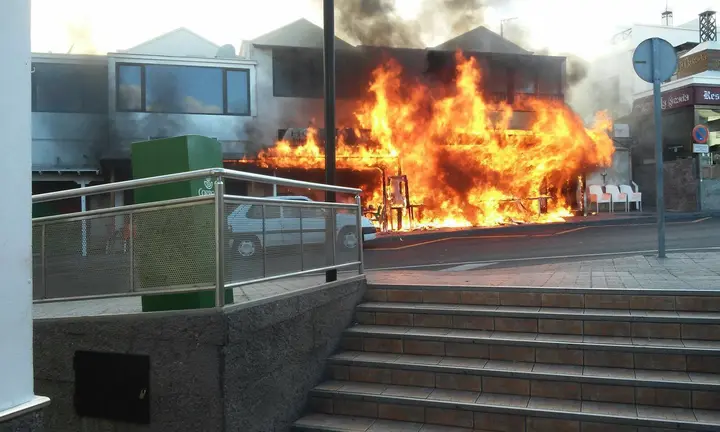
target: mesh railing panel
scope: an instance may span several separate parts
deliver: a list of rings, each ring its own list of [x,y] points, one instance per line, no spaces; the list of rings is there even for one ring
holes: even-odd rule
[[[60,220],[33,223],[33,239],[34,299],[44,299],[115,294],[199,285],[206,286],[215,284],[215,258],[214,209],[212,203],[197,203],[189,205],[161,207],[104,216],[91,216],[85,219]],[[91,226],[106,226],[103,230],[91,230]]]
[[[233,199],[227,200],[225,212],[228,223],[225,236],[228,240],[229,247],[226,254],[225,279],[228,284],[260,279],[266,277],[308,271],[334,265],[358,261],[357,241],[341,243],[338,233],[350,237],[354,234],[357,240],[356,214],[349,210],[337,210],[329,206],[305,205],[298,203],[287,205],[272,203],[262,204]],[[327,236],[326,229],[335,215],[336,229]]]

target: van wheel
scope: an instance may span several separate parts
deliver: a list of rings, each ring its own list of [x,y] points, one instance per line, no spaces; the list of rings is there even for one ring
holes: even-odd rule
[[[256,236],[244,236],[236,238],[233,244],[233,248],[236,256],[242,259],[249,259],[256,258],[262,255],[262,247],[258,237]]]
[[[339,248],[346,251],[355,249],[358,247],[359,241],[357,230],[355,226],[348,226],[341,229],[338,235],[337,244]]]

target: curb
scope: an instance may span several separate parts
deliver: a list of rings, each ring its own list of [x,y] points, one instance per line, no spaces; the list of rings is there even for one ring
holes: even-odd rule
[[[646,214],[615,219],[591,220],[542,224],[531,224],[510,226],[492,227],[463,228],[455,230],[400,233],[378,237],[365,245],[369,251],[375,246],[401,243],[406,244],[411,244],[416,241],[424,241],[445,238],[457,238],[497,234],[507,235],[512,234],[525,234],[549,228],[566,229],[595,226],[632,225],[655,223],[658,218],[653,214]],[[665,218],[666,222],[684,222],[709,217],[720,217],[720,211],[712,212],[676,213],[666,213]]]

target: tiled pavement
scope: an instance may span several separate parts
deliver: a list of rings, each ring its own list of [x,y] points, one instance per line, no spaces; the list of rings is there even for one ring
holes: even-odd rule
[[[666,259],[660,259],[655,256],[628,256],[613,258],[524,266],[520,263],[513,267],[475,269],[455,272],[417,270],[407,271],[381,271],[368,273],[368,281],[380,283],[400,283],[417,284],[419,280],[429,284],[547,287],[633,288],[678,289],[686,288],[707,289],[720,289],[720,254],[711,252],[669,254]]]
[[[369,283],[389,283],[506,286],[551,287],[631,288],[678,289],[686,288],[705,289],[720,289],[720,254],[711,252],[671,254],[664,260],[653,256],[635,256],[526,266],[518,265],[511,267],[448,272],[440,271],[368,271]],[[122,298],[34,304],[33,315],[35,319],[136,313],[141,312],[140,297],[125,297]],[[235,289],[235,303],[242,303],[295,291],[324,283],[324,273],[255,284]],[[340,277],[351,277],[356,272],[340,272]]]

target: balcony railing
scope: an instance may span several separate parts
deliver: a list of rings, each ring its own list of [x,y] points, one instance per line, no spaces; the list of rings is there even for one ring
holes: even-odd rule
[[[336,269],[364,271],[362,245],[363,235],[360,190],[222,169],[207,169],[36,195],[32,203],[46,202],[194,180],[204,179],[204,193],[198,196],[37,218],[33,219],[34,302],[106,298],[215,290],[215,306],[223,307],[226,290],[266,281],[321,272]],[[352,195],[351,203],[333,203],[304,200],[300,197],[255,197],[226,194],[226,182],[235,180],[333,192]]]

